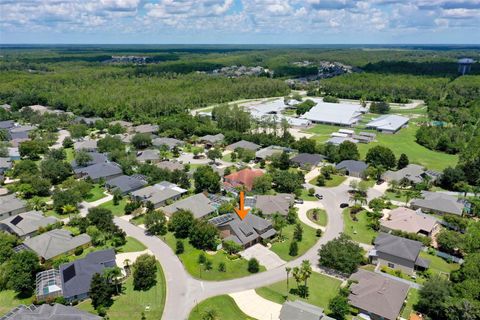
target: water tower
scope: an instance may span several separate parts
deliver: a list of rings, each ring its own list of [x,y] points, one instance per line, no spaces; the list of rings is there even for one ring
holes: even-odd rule
[[[471,65],[476,62],[473,59],[469,58],[463,58],[458,60],[458,72],[459,74],[464,75],[470,72],[471,70]]]

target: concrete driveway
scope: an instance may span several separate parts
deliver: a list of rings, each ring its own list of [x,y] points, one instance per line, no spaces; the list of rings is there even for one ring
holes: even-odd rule
[[[260,263],[262,265],[268,270],[276,268],[286,263],[286,261],[282,260],[279,256],[267,248],[260,244],[256,244],[239,253],[241,256],[248,260],[252,258],[256,258]]]
[[[315,229],[320,229],[325,230],[325,228],[315,223],[309,219],[308,218],[307,213],[309,210],[318,208],[320,209],[324,209],[324,207],[320,201],[304,201],[304,203],[302,204],[296,204],[295,207],[298,208],[298,219],[307,225]]]
[[[261,320],[278,320],[279,318],[280,312],[282,305],[275,303],[260,296],[253,289],[240,292],[229,294],[234,300],[238,307],[247,315],[256,319]]]

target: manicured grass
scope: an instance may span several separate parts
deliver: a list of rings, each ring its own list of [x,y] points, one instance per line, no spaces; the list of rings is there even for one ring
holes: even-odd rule
[[[398,274],[399,270],[397,269],[393,269],[385,266],[381,266],[379,270],[383,273],[385,273],[395,277],[403,279],[409,281],[419,284],[423,284],[426,280],[425,277],[419,275],[418,274],[416,278],[411,278],[413,277],[403,272],[399,273]]]
[[[407,320],[414,309],[414,305],[418,302],[419,298],[418,290],[413,288],[411,288],[408,292],[407,298],[407,302],[403,309],[402,314],[401,312],[401,317]]]
[[[232,162],[231,155],[231,153],[230,153],[226,154],[226,155],[222,157],[222,160],[228,162]]]
[[[461,265],[454,263],[450,263],[438,256],[433,255],[429,254],[426,252],[422,251],[419,256],[425,259],[430,260],[430,263],[429,270],[436,273],[445,273],[449,274],[454,271],[459,269]]]
[[[136,216],[130,220],[131,223],[137,226],[143,224],[144,224],[145,214],[141,214]]]
[[[334,187],[338,186],[346,180],[347,178],[346,176],[336,175],[331,175],[331,179],[325,179],[325,186],[323,187]],[[318,177],[315,178],[309,181],[310,184],[317,185],[317,179]]]
[[[353,221],[350,215],[350,209],[346,209],[343,211],[344,225],[344,232],[351,237],[355,241],[367,244],[371,244],[373,239],[377,236],[377,232],[368,227],[368,219],[366,211],[362,211],[356,214],[358,221]]]
[[[303,228],[303,238],[301,242],[298,242],[298,255],[293,257],[289,255],[289,249],[293,236],[295,225],[288,225],[282,229],[282,234],[285,238],[285,240],[281,242],[274,242],[272,245],[271,250],[277,254],[281,259],[288,261],[292,260],[302,255],[316,243],[318,239],[316,236],[316,230],[300,222]]]
[[[48,210],[44,212],[44,215],[47,216],[53,216],[59,219],[63,219],[68,218],[68,215],[66,214],[62,215],[58,213],[54,210]]]
[[[308,190],[306,189],[302,189],[302,193],[300,197],[300,199],[304,200],[305,201],[316,201],[319,199],[315,198],[317,197],[311,196],[308,194]]]
[[[147,319],[161,319],[165,305],[166,291],[166,283],[162,268],[158,262],[157,264],[157,285],[146,291],[137,291],[133,289],[133,276],[129,277],[124,284],[124,289],[121,295],[114,298],[114,302],[107,312],[109,319],[121,320],[140,319],[143,310]],[[86,300],[77,306],[79,309],[93,313],[96,313],[91,304],[91,300]],[[149,311],[144,311],[147,306],[151,307]]]
[[[121,216],[125,215],[125,211],[124,210],[127,203],[127,199],[125,198],[123,198],[116,206],[113,204],[113,200],[111,200],[100,205],[99,207],[104,208],[111,210],[114,216]]]
[[[434,151],[426,148],[416,143],[415,133],[419,128],[413,124],[409,124],[408,128],[401,129],[397,134],[384,134],[378,133],[377,138],[378,142],[374,142],[367,144],[357,144],[362,159],[364,159],[366,154],[369,149],[377,145],[382,145],[390,148],[395,154],[397,158],[403,153],[407,155],[411,163],[415,163],[425,166],[429,169],[438,170],[440,171],[449,166],[454,167],[458,161],[458,156]]]
[[[126,244],[118,248],[117,250],[122,253],[130,252],[134,252],[143,251],[147,249],[147,247],[142,243],[136,239],[132,237],[127,236],[126,238],[127,242]]]
[[[318,209],[319,211],[317,214],[317,220],[314,219],[313,214],[313,213],[315,209],[310,209],[307,213],[307,217],[313,222],[321,226],[326,226],[328,217],[326,212],[324,211],[326,210]]]
[[[4,291],[0,291],[0,316],[4,315],[12,309],[16,307],[21,304],[29,305],[31,304],[33,300],[33,295],[32,297],[24,298],[17,296],[17,294],[12,290],[2,290]]]
[[[214,310],[217,317],[214,319],[237,320],[255,320],[249,317],[241,311],[234,301],[234,299],[227,295],[221,295],[203,301],[199,304],[192,310],[188,319],[191,320],[201,320],[205,319],[204,315],[206,311]]]
[[[242,258],[238,258],[234,260],[230,260],[224,251],[219,251],[212,255],[206,253],[202,250],[195,249],[189,242],[188,239],[183,239],[184,247],[185,251],[179,257],[186,269],[193,277],[205,280],[210,280],[215,281],[231,279],[243,277],[251,275],[251,273],[247,271],[248,261]],[[198,263],[198,258],[201,253],[205,254],[206,258],[212,262],[212,269],[207,271],[204,266]],[[165,237],[161,237],[175,252],[176,246],[176,242],[177,240],[172,233],[168,233]],[[217,270],[221,262],[224,262],[226,266],[226,272],[221,272]],[[265,267],[261,266],[260,271],[266,271]]]
[[[75,159],[74,151],[73,148],[66,148],[68,149],[64,149],[66,153],[66,161],[70,163],[72,161]]]
[[[386,191],[384,195],[387,199],[392,200],[403,202],[405,203],[406,199],[403,192],[402,191],[398,192]]]
[[[85,201],[89,202],[93,202],[103,198],[107,196],[105,194],[104,191],[105,191],[103,187],[97,184],[95,184],[85,199]]]
[[[313,271],[308,281],[309,295],[307,299],[304,299],[292,294],[288,294],[288,300],[301,300],[326,309],[328,314],[328,306],[330,299],[337,295],[341,284],[340,280],[321,274],[314,272]],[[283,305],[287,296],[287,281],[283,280],[266,287],[256,289],[257,294],[258,294],[264,298]],[[293,277],[289,277],[289,289],[296,288],[296,283]]]

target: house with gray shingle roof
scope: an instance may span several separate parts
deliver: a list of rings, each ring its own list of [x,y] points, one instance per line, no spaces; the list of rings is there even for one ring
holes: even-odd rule
[[[167,216],[171,216],[176,212],[180,210],[186,210],[191,211],[195,218],[199,219],[207,216],[213,213],[216,209],[213,205],[212,201],[202,193],[200,193],[189,197],[175,202],[168,206],[162,208],[162,210]]]
[[[374,241],[375,248],[369,252],[369,256],[373,264],[377,264],[383,267],[384,266],[393,269],[400,270],[404,273],[409,274],[413,274],[418,269],[423,270],[428,268],[430,261],[423,259],[419,255],[422,249],[423,245],[421,242],[408,239],[384,233],[380,233]]]
[[[112,179],[123,174],[121,167],[117,164],[113,162],[108,162],[104,163],[100,163],[85,167],[81,167],[73,170],[78,178],[83,178],[90,177],[95,183],[102,179],[107,180]]]
[[[291,158],[291,162],[297,165],[302,168],[309,168],[313,167],[318,166],[319,163],[326,159],[325,156],[318,154],[301,153]]]
[[[360,269],[357,272],[351,275],[350,280],[355,281],[350,285],[349,303],[354,307],[360,311],[359,316],[363,319],[374,319],[397,320],[408,293],[409,285],[405,283],[386,277],[380,274]]]
[[[234,151],[238,148],[254,151],[258,150],[261,146],[255,143],[249,141],[243,140],[236,142],[227,146],[226,149],[227,150]]]
[[[207,148],[211,147],[218,143],[222,142],[224,139],[225,138],[223,134],[219,133],[220,134],[212,135],[206,135],[202,137],[198,138],[200,142],[205,144]]]
[[[211,219],[208,221],[218,228],[222,240],[227,241],[231,240],[241,245],[245,248],[249,247],[263,240],[267,240],[275,236],[276,232],[270,221],[267,220],[253,214],[247,214],[243,220],[240,219],[237,214],[234,213],[230,214],[225,214]]]
[[[13,194],[8,194],[10,195],[0,196],[0,221],[27,211],[27,202],[18,198]]]
[[[68,230],[60,229],[55,229],[28,239],[23,242],[23,248],[29,249],[35,252],[42,260],[46,261],[67,253],[73,252],[77,247],[85,247],[89,245],[91,241],[90,236],[84,233],[74,237]]]
[[[15,126],[15,122],[12,120],[6,120],[4,121],[0,121],[0,129],[9,129]]]
[[[377,118],[372,120],[366,124],[366,129],[374,129],[380,132],[387,133],[395,133],[399,131],[399,130],[407,125],[409,121],[409,118],[402,116],[390,114],[386,114],[388,115],[383,115]]]
[[[92,139],[86,139],[84,140],[78,141],[74,143],[74,149],[75,151],[84,150],[90,152],[96,152],[97,150],[97,141]]]
[[[422,198],[418,198],[414,199],[410,202],[410,206],[414,209],[420,209],[425,212],[429,212],[433,213],[444,214],[462,215],[465,207],[465,200],[459,199],[453,196],[440,192],[436,192],[422,191]]]
[[[52,305],[44,304],[37,306],[33,304],[29,306],[21,305],[15,308],[0,319],[4,320],[78,320],[99,320],[103,319],[102,317],[83,311],[71,306],[67,306],[56,303]]]
[[[266,215],[272,215],[276,213],[285,216],[287,215],[289,210],[294,202],[294,196],[290,194],[281,193],[274,195],[257,195],[255,201],[255,208],[261,212]]]
[[[159,168],[164,169],[171,171],[180,170],[184,170],[184,166],[185,167],[182,163],[175,161],[170,161],[166,160],[158,163],[155,165]]]
[[[279,320],[334,320],[333,318],[326,316],[323,309],[319,307],[312,305],[302,301],[297,300],[295,301],[286,301],[282,306],[280,311]]]
[[[116,190],[120,191],[122,195],[124,195],[142,188],[148,184],[146,180],[138,176],[139,175],[133,176],[122,175],[109,180],[105,183],[105,187],[112,191]]]
[[[159,137],[152,140],[152,144],[157,147],[165,146],[169,148],[167,149],[172,149],[175,147],[180,147],[184,145],[185,143],[182,141],[177,139],[165,137]]]
[[[155,149],[149,149],[145,150],[139,151],[138,150],[136,158],[138,162],[143,163],[149,162],[150,163],[155,163],[160,161],[160,151]]]
[[[137,133],[148,133],[152,134],[158,132],[159,128],[159,126],[157,125],[147,124],[143,124],[134,127],[134,131]]]
[[[152,186],[147,186],[138,190],[131,192],[131,197],[137,201],[144,203],[151,202],[156,209],[162,206],[166,205],[167,202],[172,201],[178,200],[181,196],[187,192],[187,190],[183,189],[172,183],[165,181],[161,182]]]
[[[3,174],[5,171],[10,169],[11,167],[12,169],[12,160],[8,157],[0,157],[0,174]]]
[[[270,158],[275,155],[279,155],[284,151],[290,151],[290,149],[278,146],[269,146],[259,150],[255,153],[255,157],[257,161],[262,160],[266,160]]]
[[[360,178],[364,177],[365,170],[366,170],[368,166],[365,162],[361,161],[353,160],[345,160],[343,161],[342,161],[336,165],[336,170],[343,171],[344,171],[346,175]]]
[[[420,183],[424,181],[424,179],[429,178],[432,182],[436,180],[441,174],[433,171],[425,170],[423,166],[418,165],[414,164],[410,164],[407,166],[399,170],[395,171],[390,170],[385,172],[382,177],[387,182],[391,181],[395,181],[399,182],[406,179],[411,183],[414,184]]]
[[[58,219],[52,216],[46,218],[41,211],[28,211],[6,219],[0,221],[0,229],[16,235],[22,238],[31,236],[37,233],[38,229],[42,227],[46,227],[59,221]]]
[[[87,254],[85,258],[76,260],[72,262],[60,265],[59,270],[61,280],[61,284],[64,298],[69,302],[79,301],[88,298],[92,278],[95,273],[101,274],[105,268],[116,267],[115,254],[114,248],[92,252]]]
[[[88,152],[88,154],[91,158],[91,159],[84,167],[96,164],[109,162],[108,161],[108,158],[106,154],[97,152]],[[82,167],[77,164],[76,160],[74,160],[70,163],[73,169],[78,169],[76,168]]]

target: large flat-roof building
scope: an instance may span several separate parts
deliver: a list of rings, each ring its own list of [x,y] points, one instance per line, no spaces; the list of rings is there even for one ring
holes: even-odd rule
[[[407,125],[409,121],[409,118],[403,116],[395,115],[383,115],[379,117],[372,120],[366,124],[366,129],[374,129],[380,132],[385,133],[395,133],[399,131],[399,130]]]
[[[352,126],[359,122],[361,118],[363,110],[362,106],[358,104],[338,103],[329,103],[321,101],[316,100],[317,104],[309,111],[304,114],[301,118],[307,119],[315,123],[319,123],[343,126]]]

